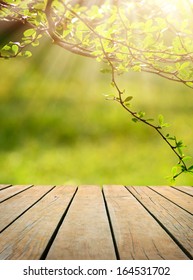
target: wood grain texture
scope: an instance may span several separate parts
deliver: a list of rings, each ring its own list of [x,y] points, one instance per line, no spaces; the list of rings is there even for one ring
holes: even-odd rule
[[[128,259],[142,260],[149,259],[153,260],[166,259],[187,259],[187,257],[163,229],[146,210],[126,188],[122,186],[104,186],[104,192],[106,199],[117,245],[120,257],[120,259]]]
[[[171,201],[175,203],[181,207],[186,210],[190,213],[193,214],[193,198],[186,194],[181,192],[181,193],[175,189],[171,187],[167,187],[161,186],[163,187],[158,186],[156,187],[148,187],[150,188],[156,192],[157,192]]]
[[[12,185],[8,185],[0,184],[0,191],[5,188],[10,187]]]
[[[103,190],[97,186],[80,186],[77,191],[77,186],[31,186],[18,186],[0,185],[0,259],[58,259],[97,260],[130,259],[193,259],[193,215],[191,214],[193,198],[192,193],[192,187],[135,187],[113,186],[104,186]]]
[[[176,187],[172,187],[175,188],[177,190],[179,190],[183,192],[192,196],[193,196],[193,187],[189,186],[180,186]]]
[[[55,188],[45,196],[36,204],[25,213],[4,231],[0,236],[0,259],[18,259],[39,259],[46,247],[62,216],[74,194],[77,187],[58,186]]]
[[[12,222],[19,216],[35,203],[44,195],[54,187],[52,186],[32,186],[34,187],[28,189],[23,192],[22,192],[17,195],[12,197],[8,200],[5,201],[0,204],[0,232],[7,226]]]
[[[47,259],[65,259],[74,260],[103,259],[114,259],[116,258],[112,239],[102,195],[101,188],[97,186],[80,186],[70,208],[48,254]]]
[[[193,220],[192,215],[188,213],[157,193],[151,189],[147,187],[128,187],[129,190],[150,212],[163,226],[171,235],[189,254],[193,259]]]
[[[26,186],[28,185],[23,186],[25,185],[17,185],[7,188],[2,189],[0,193],[0,203],[5,200],[21,192],[30,187],[30,185]]]

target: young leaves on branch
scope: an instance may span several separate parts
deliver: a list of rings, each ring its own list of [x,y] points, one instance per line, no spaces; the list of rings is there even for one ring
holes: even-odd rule
[[[121,0],[113,1],[107,0],[101,1],[97,6],[98,1],[93,1],[84,2],[76,0],[50,0],[18,1],[5,0],[0,2],[0,20],[19,22],[26,28],[23,38],[15,44],[20,48],[12,52],[9,50],[5,56],[2,52],[6,50],[6,45],[2,46],[1,57],[14,57],[21,53],[21,48],[27,48],[38,45],[39,41],[35,34],[45,36],[49,36],[52,42],[71,52],[106,62],[110,60],[114,67],[114,71],[120,74],[129,70],[149,72],[174,81],[183,83],[189,87],[193,87],[193,16],[193,4],[188,0],[163,1],[159,0],[152,1],[150,0],[140,1],[130,0],[131,1]]]
[[[4,0],[0,2],[0,21],[5,22],[20,23],[25,29],[22,36],[16,41],[8,41],[0,45],[0,57],[5,59],[12,58],[19,56],[30,57],[33,48],[39,45],[42,36],[50,38],[50,42],[55,44],[75,54],[96,59],[99,62],[104,62],[109,67],[103,72],[111,72],[112,78],[112,84],[116,91],[118,96],[114,95],[106,96],[107,100],[114,100],[120,103],[123,108],[131,115],[134,122],[141,122],[154,129],[172,150],[178,159],[178,163],[172,171],[172,179],[177,178],[182,173],[186,172],[193,173],[193,166],[187,167],[185,161],[186,158],[183,153],[184,144],[173,136],[163,134],[162,130],[170,125],[164,121],[163,115],[158,115],[158,125],[152,123],[152,119],[146,119],[144,111],[137,112],[131,111],[131,101],[133,97],[130,95],[125,98],[117,83],[115,78],[117,74],[121,74],[130,70],[137,72],[146,72],[158,75],[169,80],[181,83],[193,89],[193,5],[192,1],[186,0],[173,0],[169,1],[157,0],[129,0],[80,1],[76,0],[33,0],[29,1],[17,0]]]

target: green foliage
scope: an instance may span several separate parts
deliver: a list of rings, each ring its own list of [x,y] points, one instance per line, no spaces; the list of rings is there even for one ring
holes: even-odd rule
[[[152,123],[152,119],[146,119],[144,111],[135,112],[130,109],[132,96],[129,96],[123,99],[123,95],[124,91],[121,91],[116,80],[116,76],[130,70],[137,72],[144,72],[153,73],[170,80],[182,83],[189,87],[193,88],[193,43],[192,45],[193,33],[192,29],[193,21],[193,6],[190,1],[172,0],[168,2],[159,0],[153,1],[149,0],[143,1],[130,0],[132,1],[121,0],[113,2],[105,0],[102,5],[92,4],[89,3],[82,5],[75,1],[56,0],[16,1],[6,0],[0,3],[0,20],[20,22],[26,27],[22,37],[16,42],[9,41],[0,49],[0,57],[7,59],[18,56],[31,57],[32,47],[38,46],[42,36],[47,36],[51,39],[53,43],[73,53],[93,58],[108,65],[112,76],[112,84],[116,91],[116,95],[106,96],[106,99],[119,102],[126,111],[131,114],[133,122],[142,122],[156,130],[161,137],[172,150],[178,158],[178,165],[172,172],[174,180],[180,174],[184,172],[188,172],[192,173],[192,166],[187,167],[183,159],[184,158],[183,149],[185,147],[182,141],[178,141],[175,137],[167,136],[161,131],[170,125],[164,121],[162,114],[158,116],[158,125]]]
[[[169,127],[170,125],[169,124],[164,122],[164,118],[163,115],[160,114],[158,117],[159,123],[159,127],[161,128],[165,127]]]
[[[163,185],[167,183],[165,176],[170,174],[170,168],[177,162],[174,154],[168,150],[164,143],[151,128],[139,122],[136,124],[131,121],[128,113],[120,108],[119,103],[104,102],[103,92],[111,93],[114,88],[109,88],[109,76],[98,73],[100,66],[95,61],[72,55],[55,46],[48,46],[45,41],[41,48],[35,48],[33,56],[29,59],[23,59],[1,60],[0,67],[0,104],[1,126],[0,149],[0,182],[11,184],[88,184],[93,183],[101,185],[111,183],[117,184],[148,185]],[[170,134],[182,137],[187,146],[185,154],[192,154],[192,118],[193,118],[191,89],[185,88],[174,83],[146,74],[132,72],[119,77],[119,82],[126,88],[129,80],[129,89],[134,95],[131,105],[138,113],[142,107],[148,119],[149,115],[155,116],[155,122],[157,125],[157,112],[164,112],[165,119],[171,123]],[[193,177],[188,173],[184,173],[176,179],[177,185],[193,185]],[[168,95],[164,88],[170,88],[170,94]],[[142,88],[145,99],[142,98]],[[191,165],[191,160],[185,161]],[[128,97],[126,92],[123,98]],[[89,82],[86,80],[89,74]],[[57,66],[52,65],[53,61]]]
[[[123,102],[125,106],[130,107],[130,102],[133,98],[133,96],[128,96],[128,98],[127,96]]]
[[[4,46],[1,52],[1,57],[14,57],[19,54],[21,55],[21,48],[27,48],[31,45],[36,47],[39,43],[39,35],[48,36],[52,39],[54,43],[72,52],[87,56],[94,57],[99,61],[109,62],[113,64],[114,70],[119,73],[126,72],[130,69],[137,72],[145,71],[157,74],[168,79],[184,83],[188,86],[192,87],[193,83],[193,67],[192,58],[193,48],[192,39],[193,35],[192,28],[193,21],[192,12],[192,5],[189,0],[182,1],[178,0],[169,2],[157,0],[152,2],[151,0],[141,1],[130,1],[120,0],[113,4],[109,1],[104,1],[102,5],[92,4],[84,5],[76,4],[76,1],[45,0],[31,1],[5,1],[1,4],[0,20],[13,20],[32,26],[25,31],[22,40],[16,44],[19,47],[12,52]],[[9,47],[10,43],[6,45]]]

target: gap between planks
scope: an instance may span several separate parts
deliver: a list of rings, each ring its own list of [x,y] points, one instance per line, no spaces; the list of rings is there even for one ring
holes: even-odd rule
[[[115,259],[119,254],[121,259],[152,259],[174,258],[186,259],[186,256],[166,233],[162,227],[157,227],[158,223],[150,216],[148,211],[137,202],[135,195],[131,193],[131,187],[128,188],[130,193],[126,190],[124,186],[103,186],[103,198],[101,190],[98,186],[80,186],[76,195],[74,196],[67,214],[60,224],[61,218],[61,212],[57,224],[55,221],[55,231],[57,227],[57,234],[53,239],[54,229],[50,234],[41,249],[37,258],[41,258],[42,252],[46,252],[45,257],[52,259],[94,259],[103,259],[106,255],[105,259]],[[24,219],[22,224],[26,225],[26,218],[32,216],[34,209],[41,209],[40,204],[47,199],[48,195],[52,193],[55,188],[52,186],[47,187],[49,191],[36,197],[36,202],[33,201],[32,194],[30,198],[30,190],[25,190],[24,194],[28,193],[28,198],[32,206],[27,209],[25,203],[20,206],[22,199],[22,193],[19,193],[15,196],[10,197],[10,201],[16,203],[16,197],[19,198],[19,211],[12,211],[12,221],[7,228],[5,232],[10,228],[16,226],[17,222],[22,222],[21,218]],[[135,214],[131,220],[131,215],[136,207],[140,209],[140,215],[147,217],[153,222],[153,227],[159,228],[158,233],[161,229],[161,233],[169,244],[169,248],[173,248],[175,253],[171,255],[159,244],[157,245],[152,237],[147,242],[144,249],[143,244],[144,238],[143,234],[139,232],[139,237],[136,233],[141,229],[141,223],[136,224]],[[91,225],[91,230],[92,234],[81,239],[80,236],[75,234],[76,239],[70,237],[68,244],[66,252],[61,254],[60,243],[64,244],[66,234],[70,229],[72,223],[72,231],[85,232],[86,228]],[[103,240],[109,240],[100,244],[100,237],[97,244],[91,235],[96,236],[96,228],[99,235],[103,232],[96,227],[94,221],[103,224],[103,231],[106,231],[108,238],[103,236]],[[126,238],[125,235],[130,235],[129,243],[132,246],[123,246],[121,242]],[[95,211],[100,205],[100,220],[93,212],[93,207]],[[172,202],[157,193],[157,197],[162,198],[162,201],[167,201],[171,207]],[[103,248],[103,253],[95,251],[104,243],[106,247]],[[24,237],[25,243],[24,247],[30,246],[29,241]],[[85,221],[85,214],[89,213],[91,210],[90,218]],[[125,204],[125,201],[132,202],[132,206],[128,211],[128,203]],[[116,211],[117,204],[123,211]],[[34,259],[33,254],[30,250],[31,254],[27,257]],[[34,186],[33,191],[37,188],[41,189],[41,186]],[[88,243],[88,236],[90,236],[92,242]],[[116,207],[112,206],[112,201],[114,201]],[[8,206],[7,201],[2,204]],[[79,214],[81,208],[84,213]],[[28,225],[28,230],[33,233]],[[140,240],[140,234],[142,234],[142,240]],[[39,227],[43,228],[41,222]],[[133,244],[137,245],[136,250]],[[20,258],[24,257],[21,253]],[[109,196],[109,187],[111,191]],[[117,214],[117,220],[114,218]],[[130,221],[130,227],[127,227]],[[32,224],[36,225],[36,221]],[[11,258],[15,258],[12,254]],[[153,193],[152,188],[150,193]],[[91,200],[90,204],[87,202]],[[134,231],[132,233],[130,228]],[[139,243],[141,247],[138,248]],[[98,202],[96,202],[96,196]],[[122,230],[120,235],[120,229]],[[104,221],[105,214],[106,217]],[[1,226],[1,217],[0,224]]]

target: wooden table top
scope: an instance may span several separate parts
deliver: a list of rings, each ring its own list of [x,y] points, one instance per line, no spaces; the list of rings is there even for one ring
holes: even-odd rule
[[[0,259],[27,260],[47,259],[56,260],[112,260],[116,259],[129,260],[178,260],[193,259],[193,187],[157,187],[143,186],[139,187],[106,185],[102,187],[94,185],[76,186],[64,186],[0,185]]]

